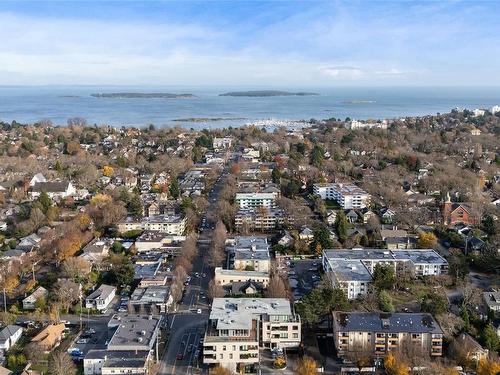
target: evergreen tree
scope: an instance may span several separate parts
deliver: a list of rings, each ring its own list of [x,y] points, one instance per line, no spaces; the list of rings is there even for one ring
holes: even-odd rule
[[[172,198],[177,199],[180,195],[180,191],[179,184],[177,178],[174,178],[171,183],[169,189],[169,193]]]

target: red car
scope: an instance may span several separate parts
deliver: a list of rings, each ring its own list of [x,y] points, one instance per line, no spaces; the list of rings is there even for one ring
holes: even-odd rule
[[[183,353],[178,353],[176,357],[176,360],[182,360],[183,358]]]

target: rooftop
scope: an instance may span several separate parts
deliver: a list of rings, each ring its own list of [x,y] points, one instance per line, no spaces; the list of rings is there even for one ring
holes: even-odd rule
[[[107,326],[111,328],[116,327],[117,328],[108,345],[108,350],[148,350],[152,348],[157,336],[157,332],[161,321],[161,316],[153,316],[121,314],[114,314]]]
[[[145,288],[136,288],[132,294],[130,300],[132,304],[143,304],[160,303],[164,303],[168,300],[170,293],[170,286],[150,286]]]
[[[423,313],[392,313],[356,312],[347,313],[343,312],[333,312],[335,331],[373,332],[406,333],[423,333],[442,334],[443,332],[440,327],[431,314]]]
[[[330,262],[330,266],[335,274],[337,280],[342,281],[349,281],[353,280],[358,281],[363,281],[370,282],[372,278],[370,273],[361,260],[351,260],[339,259],[334,262]]]

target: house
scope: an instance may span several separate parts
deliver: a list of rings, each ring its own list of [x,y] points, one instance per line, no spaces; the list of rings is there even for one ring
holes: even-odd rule
[[[352,224],[356,222],[358,220],[358,216],[356,212],[353,210],[351,210],[346,213],[346,218],[348,222]]]
[[[312,241],[314,237],[314,231],[307,227],[303,227],[301,231],[299,233],[299,239],[301,240],[308,241]]]
[[[260,348],[272,349],[277,348],[287,349],[299,348],[301,341],[301,324],[300,317],[296,315],[287,299],[281,298],[214,298],[212,305],[209,320],[203,343],[203,363],[207,365],[217,364],[226,368],[235,373],[250,372],[255,372],[261,360]]]
[[[93,268],[100,269],[105,259],[109,256],[109,252],[114,242],[114,239],[103,239],[96,237],[83,248],[83,253],[78,257],[80,257],[86,260],[91,264]]]
[[[3,353],[7,352],[10,348],[16,344],[21,337],[23,332],[23,328],[19,326],[15,325],[6,325],[0,332],[0,349]]]
[[[39,333],[34,337],[32,338],[31,342],[37,343],[41,347],[43,348],[45,352],[49,352],[57,346],[58,346],[62,339],[65,327],[63,323],[57,324],[52,324],[46,327]]]
[[[104,284],[103,284],[98,287],[98,289],[93,292],[88,296],[87,296],[85,301],[85,305],[87,309],[95,309],[100,311],[108,309],[107,308],[113,300],[115,296],[116,292],[116,287]]]
[[[46,178],[44,177],[42,173],[38,173],[34,175],[29,182],[29,186],[32,187],[36,185],[38,183],[43,183],[47,182]]]
[[[227,149],[231,147],[233,139],[230,137],[214,137],[213,140],[213,148],[217,151],[224,149]]]
[[[383,222],[387,224],[391,224],[393,222],[396,215],[396,212],[388,208],[385,208],[381,210],[381,217]]]
[[[482,347],[473,337],[466,333],[462,333],[456,338],[456,342],[458,346],[464,350],[465,354],[465,358],[470,361],[474,361],[476,363],[482,360],[488,358],[489,350]]]
[[[481,133],[481,132],[478,128],[474,127],[472,127],[469,131],[471,135],[475,136],[479,136]]]
[[[337,211],[332,210],[328,210],[327,213],[326,220],[328,225],[332,226],[335,224],[337,216]]]
[[[280,246],[287,247],[292,245],[294,241],[294,239],[292,235],[287,231],[285,231],[283,235],[279,240],[278,243]]]
[[[68,181],[55,181],[51,182],[40,182],[31,187],[29,191],[29,195],[31,199],[37,199],[44,191],[50,198],[54,200],[58,200],[63,199],[76,194],[76,190],[72,183]]]
[[[230,287],[230,294],[234,296],[241,295],[251,296],[252,295],[261,294],[264,289],[263,285],[255,281],[249,280],[250,281],[232,283]]]
[[[489,310],[493,311],[494,312],[499,312],[500,310],[500,292],[494,291],[492,292],[484,292],[483,295],[483,299]]]
[[[373,211],[368,208],[365,208],[361,210],[361,215],[363,222],[363,223],[367,224],[370,219],[371,218],[376,216],[376,215]]]
[[[382,357],[405,344],[409,344],[416,350],[421,350],[432,357],[442,356],[443,336],[443,331],[431,314],[425,313],[387,313],[365,312],[345,312],[335,311],[333,315],[333,329],[334,343],[338,356],[342,358],[349,358],[357,353],[366,353],[374,357]]]
[[[84,375],[102,375],[123,374],[146,375],[150,367],[152,356],[150,351],[112,351],[104,349],[90,349],[86,355],[83,362],[84,363],[83,367]]]
[[[43,299],[47,299],[48,295],[48,291],[43,287],[39,286],[32,294],[22,300],[24,310],[34,310],[36,307],[36,302],[39,300]]]
[[[466,225],[475,225],[478,221],[475,214],[473,213],[472,208],[470,204],[465,202],[459,203],[452,202],[448,193],[446,199],[442,206],[442,219],[444,225],[454,225],[458,223],[462,223]]]

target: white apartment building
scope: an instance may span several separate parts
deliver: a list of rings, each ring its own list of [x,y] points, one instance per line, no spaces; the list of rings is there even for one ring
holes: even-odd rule
[[[154,215],[156,216],[145,217],[141,219],[136,219],[129,217],[117,224],[118,231],[122,233],[133,230],[141,230],[156,231],[167,234],[180,236],[184,234],[186,226],[186,218],[179,215]]]
[[[260,283],[265,287],[269,284],[269,272],[250,271],[246,271],[234,270],[223,269],[220,267],[215,267],[215,275],[214,279],[216,284],[223,286],[230,284],[236,283],[240,283],[250,281],[254,281]]]
[[[300,317],[294,313],[288,300],[283,298],[260,298],[256,299],[246,298],[214,298],[203,345],[203,362],[210,365],[217,364],[227,368],[232,372],[255,371],[255,367],[259,362],[259,348],[298,348],[301,342],[301,326]]]
[[[432,249],[387,250],[383,249],[336,249],[336,250],[323,250],[323,268],[327,277],[334,288],[342,289],[349,299],[355,299],[368,294],[374,271],[377,264],[386,265],[391,265],[397,274],[403,271],[408,270],[416,276],[424,276],[439,275],[446,272],[448,266],[448,262]]]
[[[388,125],[386,121],[378,122],[364,122],[353,119],[344,126],[348,129],[354,130],[359,129],[384,129],[384,130],[388,128]]]
[[[484,109],[475,109],[472,111],[475,117],[484,116],[486,112]]]
[[[361,209],[367,207],[370,203],[371,196],[367,192],[353,184],[333,183],[319,183],[313,185],[313,194],[320,196],[323,199],[335,200],[343,209]]]
[[[498,105],[494,105],[496,106],[492,106],[490,110],[490,111],[494,116],[495,114],[500,112],[500,106]]]
[[[276,201],[278,197],[278,192],[255,192],[253,193],[237,193],[235,199],[236,203],[239,204],[240,208],[245,209],[251,208],[262,207],[272,208],[276,207]]]

